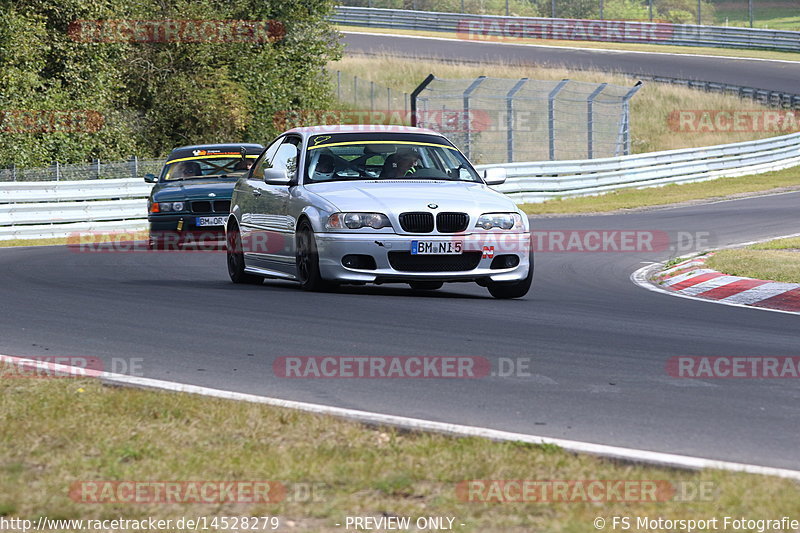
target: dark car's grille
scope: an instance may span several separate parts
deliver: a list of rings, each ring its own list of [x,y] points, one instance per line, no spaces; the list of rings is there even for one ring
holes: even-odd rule
[[[191,202],[191,211],[194,213],[230,213],[230,200],[217,200],[215,201],[195,201]]]
[[[399,217],[400,225],[404,231],[412,233],[429,233],[433,231],[434,227],[434,219],[432,214],[427,212],[412,212],[408,213],[402,213]]]
[[[452,272],[467,271],[475,269],[478,265],[481,259],[481,252],[465,252],[459,255],[413,255],[409,252],[405,251],[390,251],[388,255],[389,262],[393,269],[400,271],[411,272]]]
[[[469,217],[466,213],[444,212],[438,214],[436,218],[436,224],[438,232],[443,233],[454,233],[466,231],[468,225]]]

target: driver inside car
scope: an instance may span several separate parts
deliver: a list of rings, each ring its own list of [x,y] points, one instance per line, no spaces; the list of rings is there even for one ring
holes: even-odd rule
[[[333,178],[335,170],[335,164],[333,156],[324,153],[320,154],[315,166],[312,179],[316,181],[325,181]]]
[[[400,178],[406,176],[409,172],[413,173],[419,163],[419,157],[414,151],[405,151],[403,152],[397,152],[389,156],[384,163],[380,177],[389,179],[396,178]]]

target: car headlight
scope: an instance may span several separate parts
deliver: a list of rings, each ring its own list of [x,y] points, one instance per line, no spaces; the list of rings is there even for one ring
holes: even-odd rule
[[[184,211],[185,207],[185,202],[153,202],[150,207],[150,213],[169,212],[177,212]]]
[[[374,229],[380,229],[386,227],[391,227],[391,223],[386,215],[379,213],[371,213],[351,212],[349,213],[335,213],[330,216],[326,224],[327,229],[360,229],[366,227]]]
[[[487,213],[480,216],[477,221],[475,227],[486,230],[490,230],[496,228],[504,230],[520,229],[524,228],[522,217],[517,213]]]

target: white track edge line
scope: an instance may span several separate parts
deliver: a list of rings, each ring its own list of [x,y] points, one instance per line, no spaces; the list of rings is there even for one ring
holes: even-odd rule
[[[630,280],[636,285],[648,290],[673,296],[709,303],[726,305],[735,307],[795,315],[800,315],[799,311],[790,311],[760,307],[752,305],[741,304],[719,300],[713,300],[679,293],[675,291],[668,290],[650,281],[650,279],[657,269],[662,268],[666,262],[661,262],[647,265],[636,270],[630,276]],[[779,236],[729,245],[712,250],[708,250],[700,253],[694,253],[679,257],[678,259],[688,259],[701,256],[713,251],[743,247],[779,239],[800,237],[800,233],[796,233]]]
[[[582,47],[573,47],[566,45],[550,45],[542,44],[486,41],[445,37],[427,36],[408,34],[350,31],[338,30],[344,34],[356,34],[373,36],[420,39],[460,42],[471,42],[483,44],[493,44],[507,46],[522,46],[552,49],[573,50],[593,52],[601,52],[643,54],[675,56],[753,61],[798,64],[800,61],[794,60],[747,57],[721,55],[693,54],[689,51],[682,53],[651,51]],[[660,44],[646,43],[640,43],[656,46],[665,46]],[[666,45],[670,46],[681,46],[679,45]],[[639,44],[637,43],[625,43],[629,44]]]
[[[536,444],[553,444],[571,452],[582,453],[609,458],[649,464],[662,467],[697,470],[707,468],[800,480],[800,471],[794,470],[665,453],[547,437],[420,419],[282,399],[210,388],[167,381],[99,371],[96,376],[106,382],[131,386],[195,394],[205,396],[299,410],[317,414],[330,415],[365,423],[391,426],[418,431],[424,431],[457,436],[486,438],[497,441],[512,441]],[[0,361],[17,365],[23,364],[61,372],[74,372],[74,367],[27,358],[0,354]]]

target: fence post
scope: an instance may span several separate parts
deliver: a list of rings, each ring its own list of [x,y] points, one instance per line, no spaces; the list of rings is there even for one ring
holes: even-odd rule
[[[472,83],[463,93],[463,106],[462,117],[466,120],[466,125],[465,129],[466,133],[465,142],[465,155],[469,160],[471,157],[471,133],[470,106],[469,101],[471,95],[486,78],[486,76],[478,76]]]
[[[528,80],[528,78],[521,78],[506,95],[506,101],[507,107],[506,111],[507,117],[507,158],[508,162],[514,162],[514,157],[513,153],[514,149],[514,119],[513,115],[514,111],[513,103],[513,99],[515,95],[523,86]]]
[[[411,115],[410,120],[412,128],[413,127],[417,126],[417,99],[419,95],[435,78],[434,74],[429,74],[413,91],[410,96],[410,105]]]
[[[631,150],[630,125],[629,113],[630,115],[629,101],[642,86],[642,81],[638,81],[623,97],[623,114],[621,124],[622,143],[623,155],[629,155]],[[615,155],[617,155],[618,150],[615,150]]]
[[[549,149],[549,160],[555,160],[555,99],[558,94],[569,81],[568,79],[562,79],[548,95],[548,127]]]
[[[138,157],[134,155],[133,157],[132,155],[130,160],[131,166],[131,171],[133,179],[138,177]]]
[[[593,106],[595,98],[607,87],[607,83],[602,83],[590,95],[587,100],[587,112],[588,116],[587,131],[588,138],[587,153],[588,160],[593,158],[593,117],[594,115]]]
[[[11,166],[12,174],[12,181],[16,181],[16,166],[13,162]]]
[[[55,179],[56,181],[60,181],[60,169],[58,160],[56,160],[55,163]]]
[[[375,91],[374,92],[375,85],[374,81],[370,81],[370,111],[372,112],[374,111],[374,107]]]
[[[94,160],[95,166],[95,175],[96,179],[100,179],[100,162],[99,158]]]

